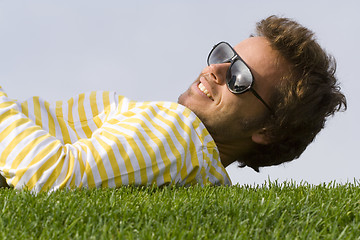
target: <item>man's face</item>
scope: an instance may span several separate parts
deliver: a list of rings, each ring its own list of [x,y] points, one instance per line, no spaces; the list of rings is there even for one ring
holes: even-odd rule
[[[216,141],[239,141],[250,138],[255,129],[261,127],[259,122],[269,111],[259,99],[255,97],[251,91],[240,94],[234,94],[229,91],[226,82],[226,73],[231,63],[212,64],[204,69],[196,80],[179,98],[178,102],[192,110],[202,121]],[[233,48],[238,54],[247,64],[253,73],[254,79],[253,87],[260,96],[269,104],[273,90],[273,87],[278,83],[282,75],[284,67],[279,64],[281,62],[278,53],[271,48],[268,41],[263,37],[252,37],[241,42]]]

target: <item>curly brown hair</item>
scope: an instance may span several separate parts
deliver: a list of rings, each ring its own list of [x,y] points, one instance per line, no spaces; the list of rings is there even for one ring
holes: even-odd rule
[[[341,92],[335,75],[336,67],[335,59],[324,51],[316,41],[313,32],[291,19],[271,16],[257,23],[256,31],[256,35],[264,37],[270,42],[272,48],[278,51],[290,66],[289,73],[284,76],[279,86],[276,86],[271,105],[274,110],[273,114],[267,119],[264,126],[272,143],[268,145],[258,145],[254,151],[244,159],[239,160],[240,166],[248,166],[259,172],[259,167],[281,164],[298,158],[319,132],[323,128],[327,118],[336,112],[347,108],[346,98]]]

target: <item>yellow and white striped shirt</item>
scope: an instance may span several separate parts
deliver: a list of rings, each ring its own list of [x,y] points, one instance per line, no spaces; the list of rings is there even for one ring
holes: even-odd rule
[[[113,92],[100,91],[81,94],[65,102],[59,101],[53,106],[38,97],[34,97],[24,102],[17,102],[7,97],[0,87],[0,173],[5,177],[8,184],[18,189],[27,188],[35,192],[65,188],[84,187],[92,188],[97,187],[115,187],[125,185],[184,185],[201,184],[230,185],[231,181],[220,160],[219,153],[214,141],[201,121],[187,108],[176,103],[168,102],[134,102]]]

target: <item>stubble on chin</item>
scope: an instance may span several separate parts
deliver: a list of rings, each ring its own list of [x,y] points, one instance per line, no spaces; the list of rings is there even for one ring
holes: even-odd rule
[[[178,98],[178,103],[187,107],[191,109],[190,104],[187,103],[187,100],[191,98],[194,95],[191,89],[191,88],[194,84],[195,83],[199,82],[201,80],[199,80],[201,76],[201,73],[194,82],[190,85],[186,91],[181,94],[180,95]]]
[[[186,91],[179,95],[181,96],[178,97],[178,101],[176,101],[180,104],[185,106],[185,101],[187,97],[188,94],[189,96],[189,89],[186,90]]]

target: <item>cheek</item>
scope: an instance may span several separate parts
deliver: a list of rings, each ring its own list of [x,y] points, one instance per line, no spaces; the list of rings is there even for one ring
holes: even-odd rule
[[[256,122],[255,120],[262,116],[264,110],[262,106],[258,104],[257,99],[252,99],[252,94],[249,92],[242,95],[238,95],[236,99],[232,101],[218,113],[219,117],[224,125],[231,127],[233,132],[241,131],[241,132],[245,131]]]

